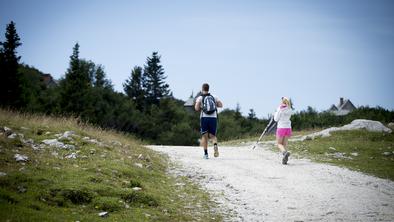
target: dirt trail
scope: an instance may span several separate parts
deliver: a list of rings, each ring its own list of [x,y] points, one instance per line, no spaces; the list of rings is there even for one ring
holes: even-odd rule
[[[213,158],[212,148],[210,151],[210,159],[206,160],[202,158],[202,148],[198,147],[174,146],[148,146],[152,149],[169,155],[173,161],[180,164],[179,168],[175,169],[175,174],[186,175],[195,180],[212,193],[216,201],[221,204],[220,208],[226,213],[233,214],[232,221],[394,221],[394,182],[377,178],[334,166],[315,163],[308,160],[291,158],[288,165],[281,165],[279,154],[270,151],[266,144],[252,150],[250,146],[236,147],[220,147],[220,158]]]

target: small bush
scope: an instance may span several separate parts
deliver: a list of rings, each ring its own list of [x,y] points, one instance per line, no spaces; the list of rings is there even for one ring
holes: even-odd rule
[[[90,203],[93,197],[92,193],[85,190],[71,189],[51,189],[48,193],[42,194],[39,198],[40,200],[45,202],[50,205],[55,205],[61,207],[67,206],[67,202],[70,202],[74,204],[79,204]]]
[[[133,191],[133,192],[126,194],[122,195],[122,199],[123,199],[128,203],[132,204],[137,205],[141,204],[149,206],[156,207],[159,205],[157,200],[153,197],[150,195],[143,193],[144,192]]]
[[[139,181],[135,180],[131,179],[133,180],[130,180],[130,186],[131,188],[136,187],[141,187],[142,189],[142,185]]]
[[[97,183],[101,183],[103,180],[100,178],[94,177],[90,177],[89,180],[90,182]]]
[[[120,203],[118,198],[112,197],[99,197],[95,199],[94,198],[93,203],[95,208],[103,211],[107,211],[111,212],[116,211],[122,208],[122,203]]]
[[[89,192],[85,190],[80,190],[66,189],[61,192],[61,194],[64,198],[69,200],[74,204],[79,204],[90,203],[92,199],[93,195]]]
[[[0,190],[0,204],[1,202],[13,204],[18,204],[16,203],[20,202],[13,197],[11,196],[13,195],[7,192],[8,191]]]

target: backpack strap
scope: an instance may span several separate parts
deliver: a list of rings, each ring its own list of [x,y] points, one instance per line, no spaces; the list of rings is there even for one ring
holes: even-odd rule
[[[206,97],[212,95],[209,93],[205,94],[202,94],[202,100],[201,101],[203,105],[204,101],[204,100]]]

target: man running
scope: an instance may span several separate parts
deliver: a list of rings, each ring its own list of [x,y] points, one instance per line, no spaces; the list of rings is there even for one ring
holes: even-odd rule
[[[208,160],[208,140],[211,139],[214,145],[214,157],[218,157],[219,155],[217,141],[216,133],[217,129],[217,108],[222,108],[223,106],[222,102],[217,98],[219,97],[214,96],[209,93],[209,86],[206,82],[202,86],[202,91],[200,96],[196,99],[195,108],[196,111],[200,111],[200,131],[202,136],[201,140],[201,144],[204,149],[204,158]]]

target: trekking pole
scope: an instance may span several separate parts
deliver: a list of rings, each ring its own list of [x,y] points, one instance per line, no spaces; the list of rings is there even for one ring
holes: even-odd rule
[[[254,146],[253,147],[252,149],[256,149],[255,148],[258,144],[267,131],[271,126],[274,121],[274,118],[272,117],[266,127],[261,135]]]

